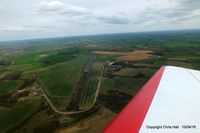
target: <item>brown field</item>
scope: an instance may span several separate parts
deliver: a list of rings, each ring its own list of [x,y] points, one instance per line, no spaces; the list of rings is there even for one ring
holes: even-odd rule
[[[93,53],[98,54],[112,55],[122,55],[124,54],[120,52],[116,52],[102,51],[93,51]]]
[[[0,57],[4,57],[12,54],[23,52],[23,49],[12,49],[10,50],[5,50],[0,52],[1,56]]]
[[[125,68],[117,72],[113,73],[114,75],[125,76],[136,76],[138,71],[135,71],[138,69],[130,68]]]
[[[84,40],[81,41],[84,42],[89,42],[93,40],[90,40],[84,39]]]
[[[60,48],[56,47],[57,48],[52,48],[52,50],[62,50],[70,48],[69,46],[66,46],[62,47],[58,47]]]
[[[98,47],[100,45],[94,44],[90,45],[86,45],[85,47],[89,48]]]
[[[187,59],[185,58],[168,58],[168,60],[173,61],[187,61]]]
[[[133,66],[139,66],[146,67],[150,67],[155,66],[153,64],[149,64],[139,63],[134,63]]]
[[[101,133],[103,129],[105,129],[108,124],[113,120],[116,115],[116,114],[105,108],[101,108],[99,112],[96,114],[87,119],[80,122],[72,127],[64,129],[59,130],[55,133]]]
[[[138,60],[149,59],[147,58],[151,57],[151,53],[153,53],[153,51],[149,50],[136,50],[132,52],[118,52],[102,51],[93,51],[93,53],[98,54],[114,55],[123,55],[119,57],[117,57],[117,59],[122,60]]]
[[[136,76],[139,74],[137,73],[141,73],[148,77],[151,77],[154,73],[156,70],[149,69],[143,68],[124,68],[120,70],[120,71],[112,73],[113,75],[122,76],[133,76],[131,77]]]
[[[41,54],[40,57],[45,57],[49,55],[46,54]]]

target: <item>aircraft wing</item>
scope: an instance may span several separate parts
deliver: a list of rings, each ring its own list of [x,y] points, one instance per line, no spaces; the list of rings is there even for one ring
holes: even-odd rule
[[[162,133],[200,133],[200,71],[177,67],[167,66],[162,66],[156,73],[140,90],[133,98],[125,107],[108,126],[102,133]]]

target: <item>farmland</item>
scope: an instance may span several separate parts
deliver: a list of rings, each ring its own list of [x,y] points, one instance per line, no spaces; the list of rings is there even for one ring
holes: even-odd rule
[[[139,60],[148,59],[151,55],[149,54],[154,52],[153,51],[143,50],[135,50],[137,51],[123,53],[121,52],[115,52],[101,51],[94,51],[94,53],[99,54],[114,55],[123,55],[121,56],[116,59],[121,60]]]
[[[131,33],[72,37],[43,39],[7,42],[0,42],[0,132],[11,132],[20,133],[25,132],[29,133],[38,132],[55,133],[76,132],[101,132],[106,126],[123,108],[139,90],[154,74],[162,65],[171,65],[200,70],[200,30],[186,30],[184,31],[151,32],[139,33]],[[69,115],[55,112],[52,106],[57,110]],[[50,100],[52,105],[48,104]],[[96,93],[98,97],[95,99]]]

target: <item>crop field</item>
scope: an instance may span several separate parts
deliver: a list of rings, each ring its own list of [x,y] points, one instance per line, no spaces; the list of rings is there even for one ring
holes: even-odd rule
[[[84,47],[89,48],[95,48],[100,46],[96,44],[89,44],[91,45],[87,45]]]
[[[114,79],[106,78],[103,79],[102,88],[103,88],[102,91],[106,90],[104,91],[106,91],[114,89],[114,90],[127,91],[127,93],[129,93],[131,89],[131,92],[136,92],[145,84],[148,79],[146,78],[136,78],[120,77],[115,77]]]
[[[125,52],[127,53],[120,52],[116,52],[100,51],[95,51],[92,53],[99,54],[114,55],[122,55],[119,57],[117,57],[117,59],[122,60],[139,60],[148,59],[151,55],[149,54],[153,53],[153,51],[145,50],[136,50],[132,52]]]
[[[187,59],[185,58],[168,58],[168,60],[173,61],[187,61]]]
[[[138,33],[116,34],[59,38],[6,42],[0,42],[0,132],[10,132],[19,133],[26,132],[63,133],[67,132],[71,133],[80,132],[101,132],[107,125],[123,108],[141,88],[154,74],[161,66],[166,65],[176,66],[200,70],[200,31],[187,30],[185,31],[177,31]],[[73,114],[64,115],[55,111],[54,108],[59,111]],[[96,92],[98,92],[97,98],[93,106],[93,103]],[[97,91],[99,79],[102,79],[100,83],[100,89]],[[102,75],[100,73],[104,70]]]
[[[168,65],[173,66],[184,67],[185,68],[194,69],[193,65],[191,63],[182,61],[168,61]]]
[[[154,74],[156,70],[152,70],[141,68],[126,68],[122,69],[119,71],[112,74],[120,77],[132,77],[139,76],[139,74],[143,74],[142,77],[146,77],[149,78]]]

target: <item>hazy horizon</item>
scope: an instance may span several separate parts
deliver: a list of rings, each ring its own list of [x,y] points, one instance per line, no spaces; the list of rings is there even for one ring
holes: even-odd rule
[[[40,37],[32,38],[23,39],[13,40],[5,40],[1,41],[0,39],[0,43],[9,42],[21,41],[38,40],[53,39],[66,38],[81,37],[97,36],[110,35],[125,34],[133,34],[146,33],[161,32],[173,32],[188,31],[200,31],[200,29],[179,29],[175,30],[162,30],[152,31],[154,30],[150,31],[144,31],[130,32],[126,32],[110,33],[94,34],[86,34],[80,35],[64,36],[56,36],[48,37],[38,38]]]

